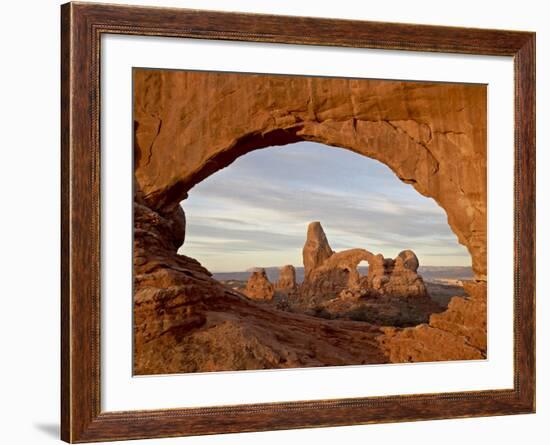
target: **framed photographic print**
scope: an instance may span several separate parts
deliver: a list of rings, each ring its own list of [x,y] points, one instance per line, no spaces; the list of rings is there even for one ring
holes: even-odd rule
[[[526,413],[535,411],[535,34],[524,32],[96,4],[67,3],[62,8],[62,438],[69,443]]]

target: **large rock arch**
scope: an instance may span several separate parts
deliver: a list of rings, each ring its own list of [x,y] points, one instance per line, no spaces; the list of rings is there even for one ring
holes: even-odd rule
[[[381,81],[335,78],[141,70],[134,73],[135,91],[135,112],[136,134],[135,175],[140,197],[152,208],[166,212],[176,207],[194,185],[249,151],[273,145],[283,145],[301,140],[309,140],[347,149],[380,161],[390,167],[401,180],[412,185],[419,193],[432,198],[446,211],[449,224],[461,243],[469,249],[477,279],[486,280],[486,92],[480,85]]]
[[[135,303],[135,373],[178,372],[187,370],[246,369],[392,361],[480,358],[485,355],[486,246],[486,89],[478,85],[443,84],[335,78],[148,70],[134,70],[135,185],[134,236]],[[412,185],[419,193],[432,198],[446,211],[450,227],[470,252],[476,280],[468,289],[471,300],[460,299],[420,329],[388,330],[383,334],[373,328],[370,336],[357,337],[352,334],[357,328],[342,322],[313,324],[301,317],[254,307],[210,278],[210,273],[194,260],[176,253],[185,236],[185,217],[179,205],[193,186],[249,151],[269,146],[290,144],[301,140],[314,141],[356,152],[384,163],[403,181]],[[213,338],[231,339],[215,363],[200,361],[193,338],[219,345]],[[315,358],[296,346],[303,343],[303,336],[309,336],[317,343]],[[242,357],[236,351],[254,338],[256,351],[254,357]],[[274,331],[288,329],[286,336],[279,333],[276,340],[266,332],[266,323],[272,323]],[[218,320],[221,311],[233,311],[232,322]],[[170,345],[172,355],[163,355],[161,344]],[[324,333],[329,323],[331,335]],[[235,322],[242,315],[243,324]],[[346,346],[335,350],[335,344]]]

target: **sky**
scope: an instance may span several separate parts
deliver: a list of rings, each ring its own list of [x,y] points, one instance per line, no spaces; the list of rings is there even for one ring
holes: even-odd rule
[[[393,258],[402,250],[413,249],[423,266],[471,266],[471,259],[466,248],[460,244],[448,224],[445,212],[434,200],[421,195],[410,185],[404,183],[384,164],[347,150],[310,142],[299,142],[294,144],[257,150],[240,157],[231,165],[215,173],[191,189],[188,198],[181,203],[187,218],[186,240],[179,252],[197,259],[212,272],[231,272],[244,271],[254,267],[281,266],[287,264],[302,266],[302,251],[308,224],[313,221],[320,221],[333,250],[338,251],[353,248],[364,248],[374,253]]]

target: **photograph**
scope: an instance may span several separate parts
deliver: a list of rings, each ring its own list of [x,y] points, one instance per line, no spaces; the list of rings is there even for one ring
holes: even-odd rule
[[[132,71],[133,119],[133,375],[142,375],[231,371],[487,359],[487,84],[250,73],[159,69],[135,66]]]
[[[339,444],[474,445],[486,438],[500,445],[546,444],[550,422],[549,344],[550,282],[545,277],[550,240],[550,201],[542,190],[550,190],[550,154],[548,133],[550,90],[544,82],[550,67],[550,28],[544,2],[443,2],[435,0],[379,2],[292,0],[34,0],[6,3],[3,12],[2,128],[3,296],[1,393],[3,402],[1,444],[146,442],[151,445],[224,445]]]

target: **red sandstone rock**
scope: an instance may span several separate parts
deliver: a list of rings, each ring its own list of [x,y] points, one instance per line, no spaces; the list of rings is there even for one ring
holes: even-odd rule
[[[288,313],[246,298],[240,293],[231,291],[225,286],[210,277],[210,273],[195,260],[177,253],[172,241],[184,237],[183,213],[178,211],[170,215],[174,221],[140,204],[134,206],[134,216],[138,230],[134,239],[134,269],[135,273],[134,316],[134,371],[135,375],[188,372],[299,367],[376,363],[386,363],[387,359],[376,339],[381,333],[378,327],[365,323],[336,320],[320,320],[304,315]]]
[[[382,328],[385,335],[379,337],[381,345],[388,353],[389,358],[392,363],[432,361],[461,360],[483,359],[485,356],[483,352],[469,344],[464,336],[458,336],[446,331],[432,328],[424,323],[413,328],[400,329],[392,328]]]
[[[329,146],[346,148],[384,163],[402,180],[410,184],[421,194],[432,198],[446,211],[450,227],[471,253],[476,280],[486,280],[486,189],[487,185],[486,126],[486,87],[472,84],[431,83],[337,78],[161,70],[134,70],[135,165],[136,191],[151,208],[164,212],[179,205],[191,187],[251,150],[274,145],[283,145],[301,140],[320,142]]]
[[[401,252],[394,260],[385,258],[380,255],[378,255],[369,262],[369,271],[367,279],[367,285],[377,290],[381,293],[385,295],[404,297],[428,297],[428,292],[421,276],[416,273],[419,266],[419,262],[415,252],[408,250]]]
[[[378,337],[381,345],[392,362],[405,362],[477,359],[486,359],[487,344],[486,303],[486,284],[481,282],[464,282],[465,289],[470,296],[469,298],[453,297],[446,311],[432,315],[428,324],[423,324],[413,328],[400,329],[388,328],[383,329],[385,335]]]
[[[310,268],[301,287],[301,296],[311,302],[319,302],[335,296],[345,289],[349,288],[358,287],[361,278],[357,270],[358,264],[362,261],[371,259],[373,255],[364,249],[351,249],[345,251],[334,253],[324,261],[320,263],[314,268]]]
[[[356,293],[343,291],[351,289],[371,290],[381,295],[401,297],[429,297],[421,276],[416,273],[420,262],[412,250],[402,251],[394,260],[385,258],[381,255],[375,255],[364,249],[350,249],[345,251],[328,254],[328,241],[320,223],[316,222],[309,225],[307,239],[304,248],[304,267],[306,271],[305,279],[300,291],[301,296],[310,302],[321,302],[334,297],[339,294],[348,296]],[[369,262],[369,271],[367,277],[361,277],[357,269],[358,264],[363,261]],[[325,249],[323,255],[317,254],[320,250],[317,246],[321,246]],[[309,265],[306,269],[306,259]]]
[[[462,84],[430,84],[409,82],[148,70],[134,70],[135,161],[134,314],[134,370],[136,374],[315,366],[431,360],[479,358],[485,357],[486,252],[486,87]],[[185,236],[185,217],[179,205],[191,187],[251,150],[273,145],[282,145],[301,140],[319,141],[330,146],[346,148],[385,163],[402,180],[412,185],[419,193],[433,198],[447,213],[449,225],[472,255],[476,284],[467,288],[470,298],[454,298],[447,311],[432,315],[429,324],[404,329],[386,328],[382,330],[368,323],[321,319],[276,310],[249,300],[212,279],[209,272],[194,259],[176,253]],[[313,227],[308,248],[304,250],[304,263],[309,273],[334,255],[320,227]],[[407,275],[411,262],[409,257],[394,261],[393,267]],[[334,281],[344,281],[345,269],[332,267]],[[379,287],[386,285],[381,277]]]
[[[244,294],[249,298],[256,300],[272,300],[274,293],[274,287],[267,277],[265,269],[261,268],[252,272],[248,280],[246,288]]]
[[[307,279],[312,271],[324,263],[327,259],[331,257],[333,253],[320,222],[316,221],[309,224],[307,231],[307,236],[305,244],[303,248],[303,258],[304,272],[306,279]]]
[[[285,265],[280,269],[279,273],[279,277],[275,285],[275,289],[278,291],[287,293],[287,294],[296,292],[298,286],[296,280],[296,272],[294,266],[290,265]]]

